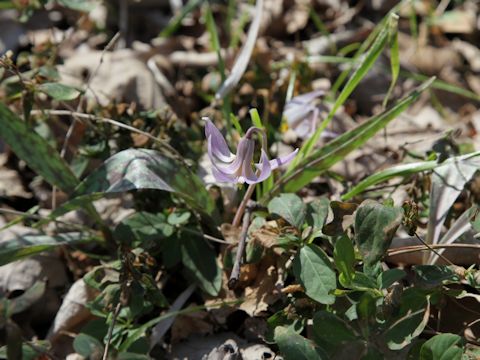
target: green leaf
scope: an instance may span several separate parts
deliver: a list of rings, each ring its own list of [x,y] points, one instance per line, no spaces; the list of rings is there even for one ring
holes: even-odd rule
[[[72,233],[63,233],[55,236],[41,235],[22,235],[3,242],[0,245],[0,266],[20,259],[24,257],[33,255],[45,251],[49,250],[57,246],[62,245],[88,241],[92,240],[91,234],[74,232]]]
[[[297,279],[305,289],[306,294],[311,298],[323,304],[333,304],[335,301],[335,297],[332,293],[336,288],[336,275],[330,260],[323,250],[316,245],[311,244],[302,247],[293,264],[293,270]]]
[[[221,288],[222,280],[222,274],[217,263],[215,251],[207,244],[203,238],[189,234],[188,236],[183,236],[181,239],[182,262],[189,271],[189,275],[195,279],[195,280],[204,291],[210,295],[215,296],[217,295]]]
[[[314,235],[322,233],[322,229],[327,219],[329,211],[330,204],[330,200],[326,197],[320,197],[307,204],[308,224],[312,227]]]
[[[462,338],[456,334],[445,333],[434,336],[423,344],[420,350],[420,356],[419,360],[458,360],[462,359],[463,349],[462,342]]]
[[[290,328],[278,326],[275,330],[274,338],[285,360],[315,360],[328,359],[328,357],[323,350],[317,347],[309,340],[298,334]]]
[[[56,100],[63,101],[67,101],[76,99],[80,95],[80,91],[72,87],[63,84],[57,83],[45,83],[38,86],[38,90],[42,91],[51,97]]]
[[[301,228],[306,215],[306,206],[303,202],[301,198],[294,194],[282,194],[277,197],[271,200],[268,205],[268,209],[270,213],[278,215],[283,218],[289,223],[297,228]]]
[[[156,214],[145,212],[138,212],[129,217],[118,224],[114,232],[114,236],[116,240],[129,244],[136,240],[138,243],[137,245],[147,249],[155,246],[159,241],[172,235],[174,228],[167,221],[164,215],[160,213]]]
[[[381,273],[378,280],[379,286],[381,289],[385,289],[389,288],[392,284],[398,281],[406,276],[406,272],[403,270],[396,268],[392,269],[390,269],[385,271]]]
[[[169,215],[167,219],[168,223],[175,226],[188,224],[187,223],[191,216],[191,213],[187,211],[183,211],[185,212],[174,212],[170,214]]]
[[[315,132],[302,147],[297,157],[300,161],[311,153],[321,134],[333,118],[336,112],[355,89],[359,83],[366,75],[375,62],[378,57],[382,52],[387,42],[389,30],[387,25],[380,32],[358,67],[353,73],[339,95],[332,108],[326,118],[317,129]],[[391,14],[391,16],[395,16],[395,14]]]
[[[355,254],[354,249],[352,241],[345,235],[338,238],[335,244],[334,253],[334,261],[337,268],[339,272],[339,281],[342,286],[347,287],[352,281],[355,275]]]
[[[361,181],[356,185],[348,192],[341,196],[341,200],[346,201],[363,192],[369,187],[386,181],[395,177],[404,177],[424,171],[432,170],[438,165],[438,161],[426,161],[422,162],[418,162],[406,164],[397,165],[390,168],[385,169],[375,173]]]
[[[63,6],[74,10],[85,12],[89,12],[95,9],[95,7],[101,5],[98,3],[96,3],[92,1],[82,0],[57,0],[58,3]]]
[[[184,165],[154,150],[142,149],[129,149],[120,152],[107,159],[104,163],[86,178],[75,190],[73,197],[90,194],[105,193],[117,193],[140,189],[156,189],[174,193],[180,197],[190,206],[201,213],[212,215],[215,210],[214,204],[201,180]]]
[[[416,277],[416,283],[421,286],[429,288],[441,286],[444,281],[458,281],[460,280],[458,276],[452,268],[448,266],[430,265],[419,265],[413,267]]]
[[[334,314],[326,311],[318,311],[313,318],[313,330],[315,338],[326,342],[335,346],[341,345],[342,343],[351,342],[357,339],[354,330],[343,320]]]
[[[388,207],[373,201],[367,200],[362,203],[356,211],[354,224],[355,238],[360,251],[361,252],[366,266],[371,267],[383,257],[390,245],[392,239],[397,229],[402,221],[403,213],[403,209],[398,207]]]
[[[48,145],[46,141],[30,128],[15,114],[8,109],[5,105],[0,103],[0,136],[12,149],[18,157],[26,162],[28,166],[45,179],[49,183],[56,186],[65,192],[70,193],[79,182],[69,167],[54,149]]]
[[[430,305],[427,295],[422,291],[413,287],[405,290],[400,301],[401,306],[400,307],[398,316],[389,320],[386,331],[385,331],[383,336],[389,349],[394,350],[398,350],[403,348],[409,344],[422,333],[429,320],[430,310]]]
[[[432,78],[413,91],[389,109],[367,120],[355,128],[344,133],[327,144],[323,147],[313,152],[278,180],[273,188],[264,201],[281,191],[290,192],[295,192],[307,185],[316,177],[328,169],[336,163],[344,159],[346,155],[366,143],[368,140],[410,106],[420,95],[424,91],[431,85],[433,78]]]
[[[96,358],[103,354],[103,344],[97,339],[89,335],[81,333],[76,336],[74,340],[73,345],[75,352],[81,355],[86,358]]]

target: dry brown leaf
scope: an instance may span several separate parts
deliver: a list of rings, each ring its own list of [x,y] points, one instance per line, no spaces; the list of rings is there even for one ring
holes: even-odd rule
[[[171,331],[171,343],[174,344],[186,339],[193,334],[202,335],[212,334],[214,330],[214,327],[211,320],[209,318],[209,314],[205,311],[200,311],[193,313],[182,315],[177,316],[172,326]],[[195,306],[192,303],[190,306],[191,307]]]
[[[268,306],[279,298],[280,294],[275,285],[278,277],[276,267],[272,265],[273,259],[270,257],[265,257],[260,264],[256,281],[250,286],[245,288],[244,301],[239,308],[244,311],[250,316],[258,316],[268,309]]]

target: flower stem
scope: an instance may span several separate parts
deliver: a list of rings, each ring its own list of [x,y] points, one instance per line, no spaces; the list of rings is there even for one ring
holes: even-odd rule
[[[233,227],[237,227],[239,226],[242,219],[242,216],[244,212],[248,202],[250,199],[253,193],[256,184],[250,184],[246,191],[244,196],[238,208],[234,218],[232,224]]]

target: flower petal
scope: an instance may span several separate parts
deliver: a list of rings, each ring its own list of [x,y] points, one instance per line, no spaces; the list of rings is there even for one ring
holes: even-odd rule
[[[303,105],[311,103],[313,100],[321,96],[325,95],[325,90],[317,90],[300,95],[297,96],[293,98],[288,102],[287,101],[287,105],[292,105],[294,104],[299,105]]]
[[[231,153],[226,142],[224,138],[220,132],[215,126],[211,120],[207,118],[205,126],[205,135],[208,140],[209,154],[213,155],[223,162],[229,162],[233,161],[234,154]]]
[[[262,182],[270,176],[272,171],[270,161],[269,163],[268,157],[265,151],[262,148],[261,152],[261,156],[260,163],[256,164],[255,165],[258,170],[259,168],[258,176],[254,174],[250,165],[249,169],[249,173],[245,171],[246,177],[246,182],[250,184]]]
[[[233,183],[237,183],[237,176],[235,175],[231,175],[225,174],[220,171],[215,167],[212,167],[212,173],[217,182],[222,182]]]
[[[287,164],[291,161],[293,160],[293,159],[296,155],[299,149],[296,149],[296,150],[287,155],[280,157],[276,159],[270,160],[270,163],[269,161],[272,171],[280,166]]]

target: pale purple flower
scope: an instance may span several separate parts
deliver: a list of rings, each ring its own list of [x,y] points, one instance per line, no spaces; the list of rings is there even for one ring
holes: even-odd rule
[[[286,103],[283,113],[283,115],[289,128],[295,132],[299,138],[303,139],[307,138],[313,134],[318,124],[319,110],[314,104],[315,99],[325,94],[325,90],[318,90],[294,97]]]
[[[287,155],[270,161],[265,151],[266,143],[266,137],[264,131],[255,127],[251,127],[240,141],[238,145],[236,154],[231,153],[223,136],[210,119],[206,118],[205,132],[208,144],[208,153],[213,166],[212,171],[216,180],[220,182],[253,184],[261,182],[268,178],[273,170],[280,166],[288,163],[294,158],[298,151],[298,149]],[[262,136],[262,146],[260,159],[260,163],[254,163],[253,159],[255,147],[255,140],[251,137],[256,133]]]

